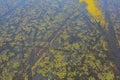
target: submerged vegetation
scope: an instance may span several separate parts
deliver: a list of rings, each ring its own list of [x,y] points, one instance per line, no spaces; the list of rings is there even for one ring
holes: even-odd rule
[[[11,0],[3,1],[5,0],[0,0],[0,80],[58,80],[120,80],[120,22],[120,9],[119,0],[62,0],[19,0],[13,1],[15,0]]]

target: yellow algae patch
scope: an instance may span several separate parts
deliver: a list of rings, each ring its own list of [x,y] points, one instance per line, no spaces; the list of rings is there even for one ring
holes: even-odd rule
[[[103,13],[101,9],[97,6],[98,4],[97,0],[79,0],[79,2],[85,2],[87,5],[86,10],[87,8],[88,13],[93,17],[95,21],[102,23],[100,24],[104,26],[105,24],[105,18]]]

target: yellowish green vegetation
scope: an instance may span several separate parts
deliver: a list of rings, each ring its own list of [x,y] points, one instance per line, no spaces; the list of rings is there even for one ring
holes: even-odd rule
[[[105,13],[106,13],[103,8],[104,3],[105,5],[105,0],[47,0],[23,0],[17,1],[11,0],[3,1],[5,0],[0,0],[0,80],[58,80],[120,80],[120,72],[119,65],[120,58],[118,53],[120,53],[119,48],[120,47],[116,47],[117,41],[120,41],[120,28],[118,23],[108,23],[113,21],[113,19],[116,19],[117,12],[111,13],[109,11],[115,10],[116,10],[115,5],[119,6],[117,0],[109,0],[110,5],[108,5],[108,13],[110,13],[109,17],[111,18],[107,21]],[[111,31],[108,24],[112,24],[113,29]],[[112,36],[118,36],[114,40]]]

